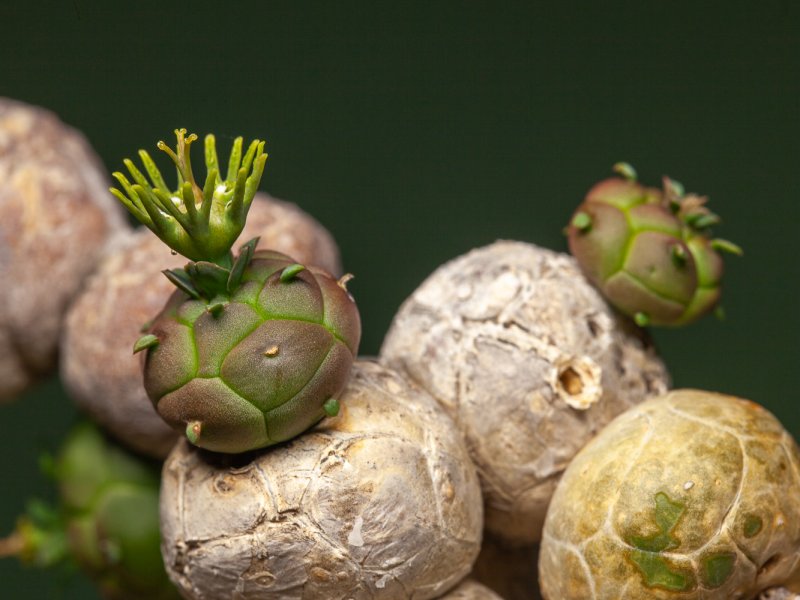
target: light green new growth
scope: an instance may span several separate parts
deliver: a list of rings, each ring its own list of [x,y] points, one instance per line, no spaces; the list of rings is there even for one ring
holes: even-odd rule
[[[190,157],[191,144],[198,139],[195,133],[187,136],[185,128],[174,131],[178,139],[175,152],[163,142],[158,142],[157,147],[169,155],[177,168],[178,182],[177,191],[170,191],[157,167],[147,151],[140,150],[139,155],[150,180],[128,158],[124,162],[133,181],[120,172],[112,173],[122,189],[111,188],[112,192],[138,220],[150,229],[171,248],[192,261],[206,261],[230,269],[232,260],[231,247],[242,231],[248,211],[259,184],[267,157],[262,140],[253,140],[242,157],[242,137],[236,138],[233,144],[225,179],[220,174],[214,136],[209,134],[205,139],[205,160],[207,175],[202,190],[193,175]]]

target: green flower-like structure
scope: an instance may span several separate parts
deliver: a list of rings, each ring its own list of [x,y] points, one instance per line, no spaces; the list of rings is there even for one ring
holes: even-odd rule
[[[157,167],[145,151],[139,153],[150,181],[128,160],[124,161],[134,182],[120,173],[113,174],[123,189],[111,190],[137,218],[177,252],[191,260],[184,268],[164,272],[178,289],[135,345],[135,352],[144,351],[144,387],[160,415],[174,428],[184,431],[191,443],[216,452],[238,453],[288,440],[339,410],[337,397],[345,386],[360,341],[360,322],[357,308],[346,288],[347,275],[339,281],[320,269],[302,265],[280,253],[255,249],[257,239],[244,244],[235,259],[229,249],[241,232],[264,167],[263,141],[252,141],[243,157],[241,137],[234,142],[226,179],[220,177],[213,135],[205,138],[207,177],[202,189],[192,174],[189,149],[196,137],[178,129],[176,153],[162,142],[157,146],[169,154],[178,169],[178,190],[170,193]]]

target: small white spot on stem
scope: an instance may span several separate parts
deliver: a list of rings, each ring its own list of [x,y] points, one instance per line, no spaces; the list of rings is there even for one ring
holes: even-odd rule
[[[683,486],[684,490],[689,490],[694,486],[694,482],[692,481],[686,481]]]

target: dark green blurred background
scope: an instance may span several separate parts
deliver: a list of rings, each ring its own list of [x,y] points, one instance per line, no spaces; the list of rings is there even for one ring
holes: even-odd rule
[[[331,229],[339,243],[364,322],[363,353],[375,354],[397,306],[439,263],[499,238],[518,239],[565,250],[561,229],[589,186],[621,159],[635,164],[643,180],[657,184],[664,173],[679,179],[688,190],[710,194],[713,208],[726,220],[718,233],[743,245],[746,255],[728,260],[724,323],[709,318],[684,330],[653,332],[677,385],[707,388],[749,397],[773,410],[796,437],[800,437],[798,350],[798,230],[800,226],[800,4],[791,0],[704,2],[438,2],[389,4],[333,2],[94,2],[76,0],[48,3],[30,0],[24,4],[0,1],[0,95],[48,107],[85,133],[110,170],[120,168],[122,158],[171,136],[175,127],[217,134],[220,142],[238,134],[266,139],[270,156],[261,188],[299,204]],[[54,448],[75,414],[55,380],[0,411],[0,530],[10,530],[27,497],[48,488],[36,469],[39,450]],[[64,584],[59,576],[42,576],[7,561],[0,562],[0,598],[92,598],[83,582]]]

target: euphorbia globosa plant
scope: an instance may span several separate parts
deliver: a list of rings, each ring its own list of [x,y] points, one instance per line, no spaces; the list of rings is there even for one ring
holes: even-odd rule
[[[646,187],[638,182],[631,166],[620,162],[614,168],[622,177],[603,180],[591,188],[584,201],[575,212],[567,229],[569,248],[587,277],[618,310],[632,317],[641,325],[682,325],[695,320],[718,306],[723,268],[721,252],[741,254],[741,249],[733,243],[711,236],[711,227],[719,223],[719,218],[706,207],[707,198],[684,193],[680,183],[665,177],[662,190]]]
[[[345,386],[360,341],[360,319],[355,303],[345,287],[346,277],[338,281],[318,267],[300,265],[285,255],[272,251],[254,250],[257,239],[244,244],[235,259],[230,249],[242,229],[266,161],[262,142],[253,141],[243,156],[241,137],[234,142],[226,178],[220,177],[213,135],[205,138],[206,181],[202,188],[195,182],[190,161],[190,145],[197,137],[177,129],[177,153],[161,142],[157,146],[168,154],[178,167],[178,191],[170,191],[148,153],[139,151],[149,180],[128,160],[124,161],[133,179],[133,183],[120,173],[113,174],[124,190],[111,190],[134,215],[169,246],[190,260],[183,270],[164,271],[178,289],[135,345],[134,352],[145,351],[144,386],[160,415],[172,426],[185,432],[191,443],[216,452],[238,453],[285,441],[305,431],[321,419],[339,413],[337,397]]]

